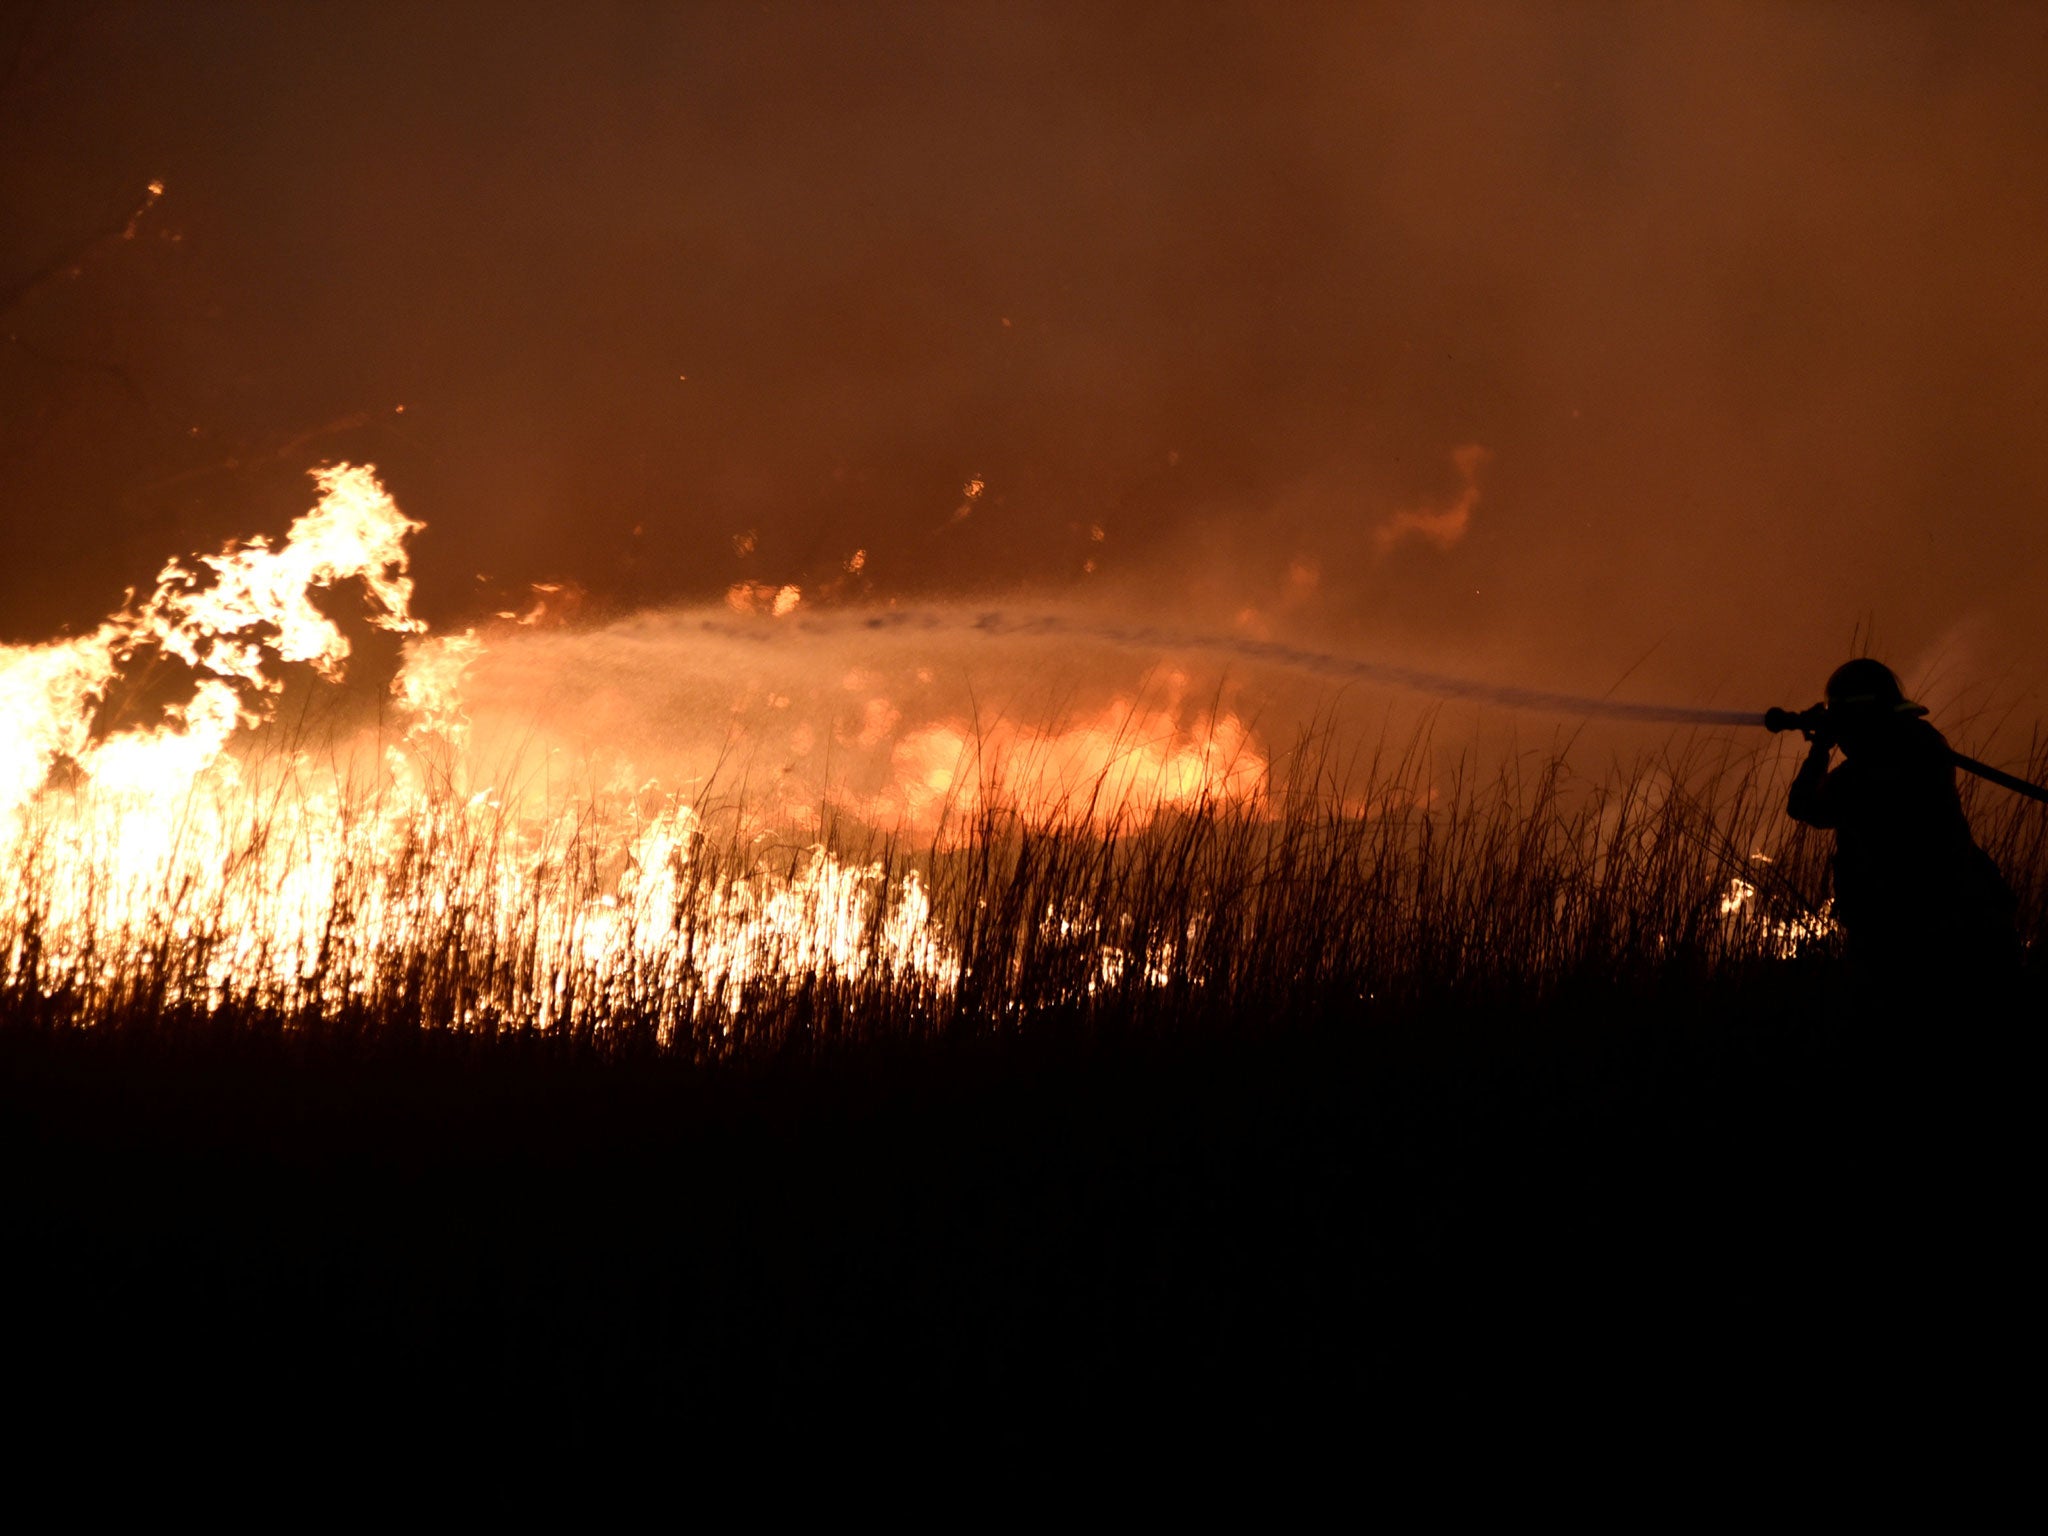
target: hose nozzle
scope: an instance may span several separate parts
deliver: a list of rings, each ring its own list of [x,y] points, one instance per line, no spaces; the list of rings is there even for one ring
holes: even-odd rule
[[[1781,733],[1788,730],[1798,730],[1809,739],[1826,732],[1828,727],[1828,714],[1825,704],[1818,704],[1802,711],[1792,711],[1775,707],[1767,710],[1763,718],[1766,729],[1774,733]]]

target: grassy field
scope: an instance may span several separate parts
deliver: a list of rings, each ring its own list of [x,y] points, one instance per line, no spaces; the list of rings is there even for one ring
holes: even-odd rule
[[[0,917],[0,1000],[16,1019],[97,1028],[188,1014],[293,1029],[567,1033],[625,1051],[645,1044],[702,1061],[850,1042],[1002,1034],[1052,1009],[1114,1031],[1219,1029],[1502,998],[1530,1004],[1576,982],[1637,985],[1721,978],[1832,950],[1824,845],[1782,818],[1782,773],[1724,742],[1699,744],[1592,782],[1558,760],[1520,759],[1482,778],[1420,744],[1340,765],[1310,737],[1249,793],[1107,804],[1082,787],[1020,805],[991,787],[922,839],[878,829],[843,811],[799,828],[659,792],[526,786],[426,752],[405,755],[391,781],[296,750],[206,773],[166,795],[58,787],[27,805],[6,842],[13,873]],[[2028,885],[2028,923],[2037,922],[2041,819],[2001,804],[1989,840]]]
[[[847,823],[813,849],[629,801],[593,804],[556,843],[483,806],[417,816],[373,858],[327,857],[319,923],[270,952],[258,932],[306,849],[243,780],[220,876],[70,907],[50,875],[78,820],[51,819],[21,845],[0,937],[0,1145],[20,1367],[62,1423],[119,1399],[127,1425],[172,1424],[204,1400],[237,1437],[534,1438],[557,1447],[999,1446],[1354,1445],[1369,1423],[1468,1413],[1567,1381],[1626,1403],[1702,1405],[1741,1389],[1757,1415],[1813,1410],[1921,1426],[1938,1400],[1956,1423],[2019,1358],[2016,1329],[2037,1273],[2018,1221],[2034,1151],[2025,1091],[2041,978],[1956,978],[1937,995],[1876,997],[1843,975],[1825,913],[1825,846],[1786,824],[1774,770],[1708,744],[1591,784],[1550,760],[1465,779],[1413,752],[1333,773],[1309,751],[1270,797],[1146,815],[1015,816],[998,808],[914,848]],[[2019,890],[2029,939],[2048,921],[2040,809],[1984,800],[1976,824]],[[574,909],[653,929],[593,947],[534,882],[572,885]],[[646,858],[650,825],[670,829],[668,866]]]

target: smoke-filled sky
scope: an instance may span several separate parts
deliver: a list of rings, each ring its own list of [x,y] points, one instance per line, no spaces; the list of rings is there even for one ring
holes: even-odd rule
[[[0,638],[29,641],[90,622],[167,557],[283,524],[308,503],[313,463],[372,460],[414,518],[423,612],[460,623],[534,581],[578,583],[597,612],[714,597],[739,580],[803,585],[809,601],[1055,598],[1553,687],[1748,705],[1803,702],[1862,637],[1927,688],[2035,684],[2048,646],[2048,8],[1919,4],[516,4],[7,4],[0,18]]]

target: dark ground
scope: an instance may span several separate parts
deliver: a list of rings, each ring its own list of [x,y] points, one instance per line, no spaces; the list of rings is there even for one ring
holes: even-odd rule
[[[480,1439],[573,1452],[812,1454],[816,1448],[1187,1451],[1203,1446],[1354,1460],[1390,1425],[1457,1438],[1490,1414],[1529,1414],[1528,1429],[1722,1436],[1737,1461],[1847,1430],[1926,1453],[1937,1435],[1994,1459],[2024,1428],[1993,1404],[2040,1369],[2031,1032],[2039,1004],[1959,998],[1904,1025],[1854,1011],[1825,971],[1751,987],[1648,999],[1598,994],[1412,1022],[1345,1020],[1174,1043],[1091,1038],[1050,1020],[1032,1041],[862,1051],[741,1071],[598,1059],[543,1042],[273,1037],[198,1026],[79,1034],[0,1026],[0,1148],[15,1389],[53,1424],[329,1448],[343,1456]]]

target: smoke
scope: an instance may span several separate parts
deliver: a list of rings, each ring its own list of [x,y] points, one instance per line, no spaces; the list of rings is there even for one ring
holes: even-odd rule
[[[1463,481],[1463,489],[1453,502],[1441,508],[1397,511],[1375,530],[1375,541],[1383,554],[1407,539],[1415,539],[1447,552],[1464,538],[1479,497],[1478,474],[1490,456],[1483,446],[1471,444],[1458,448],[1451,458]]]
[[[538,582],[588,592],[584,617],[840,586],[845,601],[1071,611],[1336,656],[1395,657],[1439,678],[1512,680],[1593,700],[1627,671],[1635,697],[1701,701],[1805,698],[1872,627],[1902,666],[1967,628],[1954,695],[2026,719],[2045,642],[2048,293],[2037,280],[2048,209],[2031,190],[2048,150],[2048,30],[2033,6],[1563,7],[1548,4],[436,5],[357,4],[45,7],[0,41],[0,295],[19,291],[0,327],[0,638],[32,640],[93,623],[165,555],[286,523],[312,463],[372,459],[418,520],[418,607],[442,630],[472,623]]]

